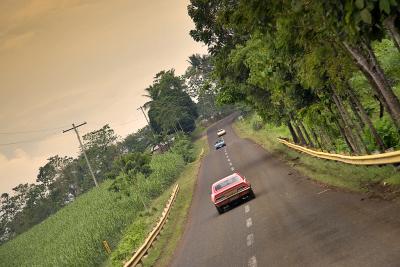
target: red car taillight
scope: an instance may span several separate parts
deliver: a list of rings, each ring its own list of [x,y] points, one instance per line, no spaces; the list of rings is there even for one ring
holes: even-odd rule
[[[225,198],[225,196],[223,195],[221,195],[215,198],[216,203],[217,202]]]

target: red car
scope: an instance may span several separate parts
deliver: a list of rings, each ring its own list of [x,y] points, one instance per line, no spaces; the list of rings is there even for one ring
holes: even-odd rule
[[[255,196],[251,186],[250,182],[248,181],[238,173],[234,173],[216,182],[212,185],[211,192],[211,199],[217,210],[219,214],[224,213],[224,207],[236,201],[243,199],[255,198]]]

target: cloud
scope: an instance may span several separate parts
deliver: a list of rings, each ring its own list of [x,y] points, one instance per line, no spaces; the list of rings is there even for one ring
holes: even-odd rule
[[[28,146],[23,149],[19,147],[13,149],[9,156],[8,154],[0,153],[0,194],[4,192],[9,193],[16,186],[21,183],[35,183],[38,172],[40,166],[44,166],[49,158],[55,155],[68,156],[76,157],[79,151],[79,146],[74,133],[62,134],[55,135],[39,142],[35,142],[31,144],[33,147]]]
[[[62,11],[68,8],[74,7],[83,4],[88,1],[78,0],[56,0],[58,1],[50,0],[30,0],[25,3],[14,8],[13,12],[9,13],[7,17],[8,21],[14,23],[12,24],[26,23],[27,21],[31,21],[35,19],[41,18],[51,13]]]
[[[38,22],[43,22],[45,18],[51,15],[56,15],[66,10],[66,9],[80,6],[88,4],[88,0],[29,0],[24,2],[8,2],[0,3],[0,49],[8,49],[18,47],[26,43],[35,35],[35,31],[33,29],[37,30]]]
[[[29,32],[27,32],[10,36],[2,41],[1,43],[0,41],[0,50],[3,50],[17,48],[22,46],[26,44],[35,36],[35,32],[33,31]]]

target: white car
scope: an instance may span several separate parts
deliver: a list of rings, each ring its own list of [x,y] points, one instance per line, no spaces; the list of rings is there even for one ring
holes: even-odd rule
[[[217,134],[219,137],[225,135],[226,133],[227,132],[223,129],[219,129],[217,132]]]

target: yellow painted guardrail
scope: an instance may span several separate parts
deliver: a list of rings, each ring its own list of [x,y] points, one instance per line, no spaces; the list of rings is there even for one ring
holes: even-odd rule
[[[291,143],[283,139],[279,138],[278,139],[279,142],[289,147],[315,157],[320,158],[342,162],[355,165],[382,165],[387,164],[400,163],[400,151],[388,152],[379,154],[358,156],[350,156],[338,154],[334,154],[323,152],[318,151],[310,149]]]
[[[169,199],[158,223],[157,224],[150,233],[142,245],[134,254],[130,260],[124,264],[124,267],[133,267],[140,263],[142,259],[147,253],[149,249],[152,245],[161,231],[166,222],[174,201],[179,190],[179,185],[177,184],[174,188],[170,198]]]

